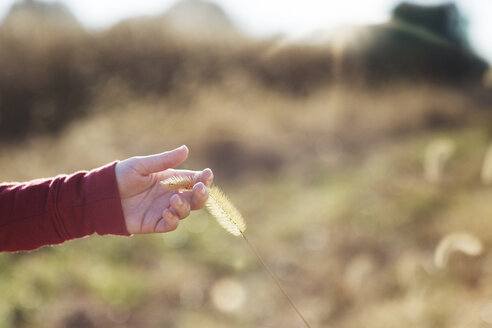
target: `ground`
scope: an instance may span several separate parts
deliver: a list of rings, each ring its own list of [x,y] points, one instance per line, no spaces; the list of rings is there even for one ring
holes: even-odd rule
[[[247,235],[313,327],[485,327],[492,324],[492,256],[489,246],[492,241],[492,189],[481,181],[482,164],[491,141],[490,106],[464,91],[427,86],[401,85],[375,90],[329,86],[307,95],[295,96],[240,80],[196,89],[192,99],[137,95],[116,82],[107,84],[89,114],[71,123],[54,136],[39,135],[2,146],[0,157],[0,180],[24,180],[93,168],[114,160],[164,151],[186,143],[190,149],[190,159],[181,167],[190,169],[213,168],[216,181],[243,214],[248,225]],[[228,234],[204,211],[198,211],[182,222],[175,233],[127,237],[94,236],[27,253],[0,254],[0,327],[304,327],[300,320],[242,239]],[[483,253],[471,257],[459,251],[452,252],[445,268],[437,268],[434,262],[435,249],[442,238],[454,232],[468,232],[483,245]],[[440,178],[430,182],[423,173],[429,160],[428,147],[438,139],[452,144],[454,149],[448,160],[440,164]]]

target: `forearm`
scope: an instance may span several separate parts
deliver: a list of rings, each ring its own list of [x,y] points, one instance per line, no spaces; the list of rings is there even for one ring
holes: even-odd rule
[[[46,245],[58,244],[71,239],[83,237],[94,233],[128,235],[124,221],[118,189],[115,177],[113,164],[88,172],[79,172],[69,176],[65,175],[49,179],[42,179],[24,183],[0,184],[0,251],[8,251],[31,250]]]

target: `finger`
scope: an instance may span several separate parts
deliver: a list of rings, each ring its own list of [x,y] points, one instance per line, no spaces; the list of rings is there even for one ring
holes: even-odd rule
[[[155,232],[155,227],[157,223],[162,215],[162,210],[159,209],[154,207],[151,207],[146,210],[143,218],[140,224],[140,228],[138,233],[146,234]]]
[[[194,210],[201,209],[205,204],[207,200],[209,195],[209,191],[207,187],[201,182],[198,182],[193,188],[193,190],[191,198],[191,209]]]
[[[207,168],[201,172],[200,181],[204,183],[207,187],[210,187],[212,185],[214,177],[212,170],[209,168]]]
[[[170,202],[172,207],[176,213],[179,218],[182,219],[186,218],[190,213],[190,203],[183,198],[178,195],[179,194],[175,194],[171,197]]]
[[[135,157],[136,162],[135,167],[139,172],[144,175],[148,175],[155,172],[159,172],[167,169],[175,167],[182,163],[187,158],[189,151],[187,147],[185,145],[170,151],[154,155],[146,156]]]
[[[193,188],[194,189],[190,190],[182,191],[177,194],[182,199],[190,204],[190,210],[197,210],[202,208],[206,202],[208,198],[209,194],[209,189],[201,182],[196,183]],[[170,210],[177,215],[176,211],[171,205]]]
[[[178,227],[179,223],[179,217],[178,217],[168,209],[165,209],[163,212],[162,217],[156,224],[154,231],[156,232],[160,232],[160,233],[172,231],[176,229]]]

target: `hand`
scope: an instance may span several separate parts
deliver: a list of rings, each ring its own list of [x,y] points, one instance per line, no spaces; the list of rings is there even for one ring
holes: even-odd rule
[[[209,168],[202,171],[176,170],[172,169],[184,161],[187,157],[189,151],[185,145],[171,151],[149,156],[133,157],[117,163],[115,170],[127,231],[132,234],[142,233],[165,232],[176,230],[180,220],[188,216],[191,210],[196,210],[203,207],[208,197],[208,188],[213,180],[213,173]],[[197,182],[191,191],[178,192],[162,186],[159,182],[175,175],[194,177]]]

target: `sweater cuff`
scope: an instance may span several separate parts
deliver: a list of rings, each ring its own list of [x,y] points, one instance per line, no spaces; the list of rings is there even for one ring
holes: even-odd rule
[[[91,202],[91,211],[93,214],[92,218],[95,230],[99,235],[111,234],[116,235],[130,236],[126,228],[122,206],[115,174],[115,167],[118,162],[114,162],[107,165],[89,172],[87,176],[88,195],[93,199],[103,200],[104,201]]]

